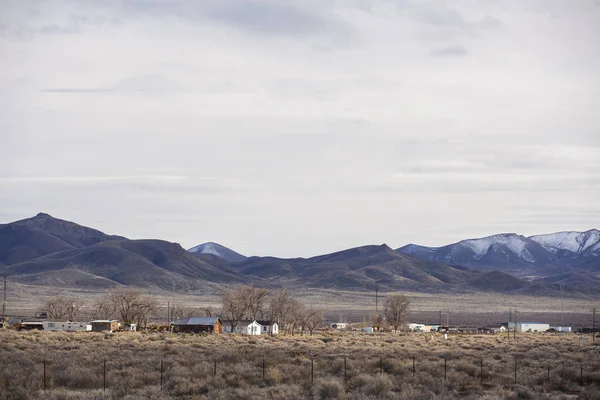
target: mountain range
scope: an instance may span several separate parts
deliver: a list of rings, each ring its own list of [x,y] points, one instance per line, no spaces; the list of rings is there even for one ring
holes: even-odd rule
[[[592,272],[600,272],[600,231],[594,229],[584,232],[564,232],[526,237],[513,233],[500,234],[477,239],[469,239],[440,247],[429,247],[410,244],[396,250],[401,253],[425,260],[442,262],[452,265],[459,265],[482,270],[500,270],[519,276],[533,276],[541,275],[545,276],[552,272],[558,273],[574,270]]]
[[[130,285],[152,289],[181,292],[217,292],[222,285],[245,283],[264,287],[319,288],[346,290],[398,290],[429,292],[469,292],[476,291],[521,294],[556,294],[559,290],[578,295],[600,294],[600,232],[596,230],[524,237],[516,234],[502,234],[480,239],[471,239],[438,248],[410,245],[394,250],[385,244],[364,246],[308,258],[247,257],[215,242],[204,243],[186,251],[178,244],[154,239],[134,240],[102,232],[41,213],[31,218],[0,225],[0,274],[9,275],[12,280],[33,285],[101,290],[119,285]]]

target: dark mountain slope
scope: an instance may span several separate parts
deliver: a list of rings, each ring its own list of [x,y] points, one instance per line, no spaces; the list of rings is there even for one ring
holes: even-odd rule
[[[80,248],[111,240],[124,239],[120,237],[107,235],[97,230],[79,225],[75,223],[54,218],[49,215],[41,213],[34,217],[6,224],[0,226],[0,262],[9,265],[33,259],[42,256],[65,250]]]
[[[247,276],[257,276],[275,281],[308,285],[314,287],[320,287],[359,290],[373,290],[378,282],[382,289],[398,290],[403,289],[430,291],[448,289],[453,285],[473,276],[474,272],[454,268],[441,263],[425,261],[397,253],[386,245],[379,246],[365,246],[307,259],[282,259],[271,257],[252,257],[243,262],[232,264],[232,268]]]
[[[188,253],[180,245],[158,240],[113,240],[80,249],[67,250],[3,268],[1,272],[15,276],[31,276],[37,274],[46,274],[51,271],[69,271],[76,270],[98,277],[106,278],[119,284],[147,287],[156,287],[168,290],[190,290],[203,287],[203,282],[220,283],[235,283],[241,281],[240,277],[226,269],[216,267]]]

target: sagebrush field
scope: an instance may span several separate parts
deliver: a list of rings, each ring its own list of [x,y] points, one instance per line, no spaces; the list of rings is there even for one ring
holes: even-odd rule
[[[109,334],[87,333],[1,331],[0,336],[0,399],[84,399],[93,398],[164,399],[174,397],[192,399],[358,399],[373,398],[396,399],[535,399],[600,398],[600,341],[592,343],[590,335],[582,340],[579,335],[518,334],[516,340],[503,335],[450,336],[447,342],[440,336],[411,333],[385,333],[369,335],[356,332],[321,332],[313,336],[283,336],[191,335],[164,333],[121,333]],[[46,374],[44,391],[44,362]]]

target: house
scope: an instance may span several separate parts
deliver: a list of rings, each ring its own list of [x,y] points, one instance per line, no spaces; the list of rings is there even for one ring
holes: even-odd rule
[[[492,325],[484,327],[478,329],[478,333],[490,334],[505,333],[507,329],[505,325]]]
[[[339,322],[335,323],[331,323],[330,326],[331,329],[347,329],[347,323]]]
[[[252,335],[261,335],[262,331],[262,327],[257,321],[253,320],[242,320],[237,323],[234,333],[232,330],[232,325],[231,321],[223,321],[223,333],[232,333]]]
[[[137,324],[133,323],[129,324],[124,324],[123,327],[123,331],[128,332],[136,332],[137,330]]]
[[[260,321],[255,321],[260,325],[261,325],[262,329],[261,333],[263,334],[278,335],[279,331],[277,322],[273,321],[259,320]]]
[[[95,320],[90,322],[92,326],[92,331],[95,332],[114,332],[118,330],[119,326],[119,322],[116,320]]]
[[[74,322],[68,321],[64,322],[48,321],[43,321],[43,329],[51,331],[92,331],[92,324],[85,322]]]
[[[220,319],[215,317],[191,317],[189,318],[181,318],[170,324],[172,325],[174,333],[204,333],[202,332],[220,334],[223,332],[223,325]]]
[[[534,322],[508,322],[508,326],[512,332],[515,328],[516,324],[516,332],[544,332],[551,328],[549,324]]]

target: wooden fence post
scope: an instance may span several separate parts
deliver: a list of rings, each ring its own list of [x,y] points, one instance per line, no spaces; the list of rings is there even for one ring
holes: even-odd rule
[[[415,360],[415,356],[413,355],[412,359],[413,363],[413,366],[412,371],[413,369],[412,373],[413,371],[413,377],[415,376],[416,368]]]
[[[311,356],[311,384],[314,384],[314,358],[315,357]]]
[[[444,380],[446,380],[447,376],[447,358],[445,355],[444,360]]]
[[[106,390],[106,357],[103,361],[103,392],[107,391]]]
[[[347,358],[345,354],[344,357],[344,383],[347,383]]]
[[[43,389],[45,392],[46,388],[46,361],[44,358],[43,363]]]
[[[163,389],[163,361],[161,358],[160,369],[160,382],[161,392]]]

